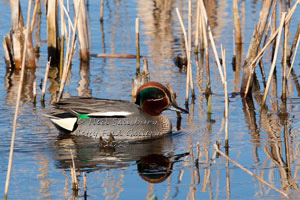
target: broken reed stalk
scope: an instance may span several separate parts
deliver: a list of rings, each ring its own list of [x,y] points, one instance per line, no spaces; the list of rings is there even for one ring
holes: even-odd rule
[[[225,119],[225,147],[227,150],[229,146],[228,133],[228,121],[229,105],[228,93],[227,82],[226,59],[226,54],[225,49],[222,48],[222,46],[221,46],[222,60],[223,60],[222,64],[223,66],[225,82],[224,83],[224,90],[225,106],[225,111],[224,115]]]
[[[292,61],[290,67],[287,77],[287,81],[292,70],[293,66],[296,56],[297,52],[300,39],[300,34],[298,34],[298,36],[296,40],[295,50],[294,53]]]
[[[285,20],[286,12],[283,12],[282,15],[280,23],[278,35],[277,36],[275,50],[271,67],[269,74],[269,75],[266,87],[264,93],[261,107],[263,107],[265,103],[267,96],[271,81],[274,70],[275,69],[276,61],[278,50],[279,45],[282,31]]]
[[[59,55],[59,51],[58,32],[58,12],[57,1],[48,1],[47,8],[47,34],[48,54],[48,61],[51,56],[52,60],[51,65],[56,65],[58,61]]]
[[[22,64],[22,51],[24,47],[23,45],[23,41],[22,36],[23,38],[23,33],[21,29],[24,27],[24,24],[21,10],[19,1],[10,0],[11,16],[11,33],[6,35],[5,41],[7,45],[7,47],[11,47],[7,49],[6,58],[7,63],[9,63],[11,67],[16,67],[14,68],[20,69],[20,68]],[[8,55],[12,55],[11,57]]]
[[[270,39],[268,41],[260,51],[257,55],[252,61],[250,65],[251,67],[250,75],[249,75],[245,91],[244,96],[245,97],[246,97],[249,89],[250,81],[252,77],[256,66],[259,59],[261,59],[261,58],[265,52],[266,49],[272,42],[278,34],[280,29],[280,27],[279,26],[270,37]],[[293,7],[286,16],[285,21],[285,23],[288,23],[291,18],[291,17],[295,10],[297,4],[293,6]],[[300,2],[300,0],[297,1]]]
[[[195,41],[195,52],[193,53],[198,54],[199,48],[199,35],[200,19],[200,3],[199,1],[201,0],[198,0],[197,3],[197,11],[196,15],[197,13],[196,22],[196,26]]]
[[[136,55],[124,54],[91,54],[91,57],[102,58],[123,58],[132,59],[136,59],[137,56]],[[144,57],[146,56],[142,56],[140,57]]]
[[[201,23],[201,28],[203,39],[205,53],[206,65],[207,80],[206,89],[206,93],[210,94],[211,92],[210,74],[209,61],[209,55],[208,44],[207,31],[205,23],[206,24],[204,17],[200,15]],[[201,1],[203,0],[199,0],[199,2]]]
[[[204,6],[203,0],[200,0],[200,4],[202,16],[204,18],[205,24],[207,28],[208,33],[212,46],[212,47],[214,54],[215,58],[218,68],[219,73],[222,81],[222,84],[224,84],[224,76],[222,71],[222,67],[220,63],[219,57],[217,52],[214,40],[211,29],[208,23],[208,20],[206,10]]]
[[[65,61],[64,67],[63,70],[63,76],[61,82],[61,83],[57,100],[58,103],[62,97],[62,95],[67,77],[68,76],[71,64],[71,60],[75,50],[76,44],[76,30],[78,22],[78,18],[79,14],[78,13],[79,9],[78,8],[75,19],[75,23],[73,31],[72,39],[71,43],[71,47],[69,48],[68,46],[67,51],[66,57],[68,58]],[[82,0],[79,0],[78,5],[79,6],[81,1]]]
[[[250,68],[250,70],[244,92],[244,98],[247,96],[251,82],[254,71],[257,64],[257,60],[261,59],[261,58],[265,52],[266,49],[274,39],[277,35],[279,31],[280,27],[278,27],[276,31],[273,31],[273,33],[266,45],[262,48],[255,58],[251,61]],[[297,6],[300,2],[300,0],[298,0],[292,8],[288,13],[286,16],[285,21],[285,23],[288,23],[290,21],[291,17],[295,11],[295,10]],[[273,25],[275,23],[274,21]]]
[[[136,74],[139,74],[140,72],[140,50],[139,35],[139,18],[136,18],[135,28],[136,36]]]
[[[286,99],[286,93],[287,87],[286,89],[287,79],[286,81],[287,73],[287,47],[288,37],[289,23],[284,23],[284,32],[283,37],[284,35],[283,46],[283,53],[282,66],[283,70],[282,75],[282,94],[281,98],[285,101]]]
[[[219,147],[215,144],[214,143],[214,147],[217,153],[218,153],[235,165],[245,172],[249,174],[250,175],[255,178],[262,183],[266,185],[272,189],[276,191],[286,197],[289,197],[287,196],[289,195],[284,192],[278,189],[272,185],[267,182],[263,179],[253,173],[235,161],[233,160],[219,149]]]
[[[184,37],[185,42],[185,46],[187,59],[188,64],[187,69],[187,74],[186,91],[185,104],[188,105],[189,93],[190,79],[189,81],[190,77],[189,74],[190,66],[189,68],[190,62],[190,54],[188,42],[186,31],[178,8],[176,8],[176,12],[179,19],[179,20]]]
[[[62,1],[61,0],[59,1],[60,9],[61,31],[60,48],[60,54],[59,71],[59,77],[61,80],[63,71],[64,53],[65,39],[66,32],[67,34],[66,28],[66,24],[64,12],[64,6]]]
[[[85,62],[88,62],[89,60],[89,41],[88,34],[86,12],[85,1],[79,0],[74,0],[75,12],[76,13],[78,14],[78,21],[77,28],[79,45],[80,55],[80,59]]]
[[[50,67],[51,60],[51,56],[49,60],[47,63],[45,74],[44,79],[42,91],[41,98],[41,102],[44,103],[45,92],[46,90],[48,76]]]
[[[272,35],[268,41],[265,45],[260,51],[257,55],[252,61],[250,65],[251,67],[246,86],[244,94],[244,99],[247,95],[249,90],[251,80],[254,73],[255,69],[257,65],[257,64],[264,54],[269,45],[270,45],[275,38],[278,34],[279,30],[279,27]]]
[[[103,16],[104,4],[104,0],[101,0],[100,14],[100,22],[103,22]]]
[[[261,43],[267,22],[268,18],[272,5],[273,0],[266,0],[268,1],[263,1],[261,10],[259,20],[255,29],[253,32],[251,41],[248,50],[246,58],[244,62],[243,69],[243,73],[241,87],[241,94],[244,95],[245,93],[246,87],[251,71],[252,66],[250,65],[252,60],[257,56],[257,53]],[[253,80],[251,77],[250,81],[250,85],[249,87],[250,93],[252,90],[252,84]]]
[[[189,9],[188,14],[188,36],[189,52],[189,59],[188,63],[189,71],[188,77],[189,75],[189,79],[192,95],[192,99],[195,99],[195,94],[193,81],[192,72],[192,64],[191,60],[192,50],[192,5],[191,0],[189,0],[188,5]],[[187,103],[186,101],[186,105],[188,105]]]
[[[233,2],[234,18],[234,23],[236,36],[236,40],[237,44],[241,44],[242,42],[241,32],[240,21],[239,13],[238,8],[238,0],[234,0]]]
[[[66,9],[63,3],[63,0],[60,0],[60,5],[66,15],[68,19],[68,23],[71,27],[74,32],[74,26],[70,17],[69,14],[68,10]]]
[[[288,63],[290,63],[291,58],[294,52],[296,52],[295,50],[296,42],[297,44],[297,39],[300,34],[300,21],[298,24],[297,30],[295,34],[294,40],[293,41],[292,46],[290,50],[289,56],[287,58]]]
[[[30,31],[32,32],[34,27],[36,17],[37,11],[39,6],[38,6],[40,2],[40,0],[36,0],[33,13],[31,25]]]
[[[21,75],[18,90],[16,106],[14,118],[12,135],[11,137],[11,141],[10,150],[9,159],[7,171],[6,181],[5,185],[4,198],[6,200],[7,198],[10,180],[10,177],[13,159],[14,147],[16,131],[16,128],[18,117],[19,108],[22,91],[24,78],[25,70],[25,58],[27,49],[25,48],[23,50],[23,52],[21,70]],[[25,47],[27,46],[27,44],[30,32],[29,24],[30,20],[31,6],[32,2],[33,1],[29,0],[28,6],[27,19],[27,27],[25,35],[24,47]]]

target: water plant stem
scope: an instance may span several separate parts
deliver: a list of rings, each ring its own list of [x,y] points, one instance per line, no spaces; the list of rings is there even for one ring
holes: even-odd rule
[[[45,74],[44,79],[42,91],[41,98],[41,102],[44,103],[45,92],[46,90],[48,76],[50,67],[51,59],[51,57],[50,57],[48,62],[47,63]]]
[[[136,18],[135,28],[136,36],[136,74],[139,74],[140,72],[140,50],[139,35],[139,18]]]
[[[62,97],[62,95],[67,78],[70,68],[71,64],[71,60],[75,50],[76,44],[76,30],[78,22],[79,10],[81,9],[78,9],[76,15],[75,19],[75,23],[73,31],[72,40],[70,50],[67,49],[67,53],[66,56],[67,58],[65,62],[63,72],[63,76],[61,82],[61,83],[57,100],[58,103]],[[77,7],[79,7],[81,0],[79,0],[78,3]]]
[[[221,78],[222,84],[224,84],[224,76],[222,70],[222,66],[221,66],[219,58],[215,44],[211,29],[208,23],[208,20],[206,10],[204,6],[203,0],[200,0],[200,4],[202,16],[204,18],[205,24],[207,28],[208,33],[211,43],[215,58],[218,68],[219,73]]]
[[[263,107],[265,103],[269,89],[272,77],[275,67],[276,61],[278,50],[279,45],[282,31],[285,19],[286,13],[287,12],[283,12],[282,15],[280,23],[278,35],[277,36],[275,50],[271,67],[268,78],[266,87],[264,93],[261,107]]]
[[[190,60],[190,54],[188,42],[186,31],[184,26],[183,21],[178,8],[176,8],[176,12],[179,20],[184,37],[186,53],[188,65],[187,68],[187,74],[186,91],[185,104],[188,105],[189,93],[189,89],[190,83],[189,85],[190,79],[189,81],[190,77],[189,75],[190,71],[189,73],[190,67],[189,68]]]
[[[5,200],[7,199],[8,189],[9,189],[10,177],[13,159],[14,147],[16,131],[16,128],[18,117],[19,108],[22,91],[24,78],[25,70],[25,59],[27,48],[25,48],[23,50],[22,64],[21,67],[21,75],[18,90],[17,100],[16,105],[14,119],[13,125],[13,129],[11,139],[10,151],[9,158],[7,173],[5,186],[4,197]],[[27,46],[28,39],[30,32],[29,24],[30,20],[31,6],[32,2],[33,1],[29,0],[28,4],[27,21],[27,27],[25,35],[25,39],[24,46],[25,47]]]
[[[191,60],[192,50],[192,4],[191,0],[189,0],[188,5],[189,9],[188,14],[188,36],[189,54],[189,59],[187,68],[188,66],[189,68],[189,75],[188,73],[191,90],[192,96],[193,101],[195,98],[195,94],[193,81],[192,70],[192,64]]]
[[[263,179],[259,177],[241,165],[235,161],[233,160],[219,149],[218,145],[214,144],[214,147],[217,153],[218,153],[231,162],[242,170],[244,171],[258,180],[264,184],[268,186],[272,189],[278,192],[284,196],[287,197],[289,196],[284,192],[278,189],[272,185],[267,182]]]
[[[298,38],[297,38],[295,50],[292,61],[290,67],[287,77],[287,81],[292,70],[296,56],[296,54],[297,52],[300,39],[300,34],[298,34]]]
[[[222,46],[221,46],[222,60],[223,60],[222,64],[223,66],[225,82],[224,83],[224,90],[225,106],[225,110],[224,114],[225,120],[225,147],[228,151],[229,146],[228,133],[228,122],[229,104],[228,94],[227,83],[226,59],[226,54],[225,49],[222,48]]]
[[[104,0],[101,0],[101,4],[100,7],[101,5],[100,10],[100,22],[103,22],[103,16],[104,4]]]

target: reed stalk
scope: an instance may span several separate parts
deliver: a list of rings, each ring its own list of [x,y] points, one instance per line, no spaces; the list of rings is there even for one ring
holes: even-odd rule
[[[196,15],[197,13],[196,22],[196,26],[195,41],[195,54],[198,54],[199,50],[199,34],[200,22],[201,24],[200,19],[200,0],[198,0],[197,3],[197,11]]]
[[[286,100],[287,81],[286,76],[287,78],[287,46],[288,38],[289,26],[288,24],[290,23],[285,23],[284,26],[284,33],[283,50],[283,61],[282,65],[283,69],[282,80],[282,94],[281,98],[284,100]]]
[[[140,72],[140,49],[139,34],[139,18],[136,18],[135,28],[136,38],[136,74],[138,75]]]
[[[71,60],[75,50],[76,44],[76,31],[78,22],[79,10],[78,8],[75,19],[75,23],[73,31],[72,39],[71,43],[71,47],[69,48],[68,46],[67,51],[66,57],[68,58],[65,61],[63,72],[63,76],[61,82],[61,83],[57,100],[58,103],[62,97],[62,95],[67,78],[70,68],[71,64]],[[77,8],[80,4],[81,0],[79,0],[78,3]]]
[[[190,64],[190,54],[188,41],[186,31],[178,8],[176,8],[176,12],[179,20],[184,37],[186,53],[188,65],[187,68],[187,74],[186,91],[185,104],[188,105],[189,94],[190,78],[190,70],[189,72],[190,68],[189,66]]]
[[[297,39],[300,34],[300,21],[298,24],[297,30],[295,34],[294,38],[289,54],[287,58],[287,62],[290,63],[291,63],[290,61],[292,56],[295,51],[296,53],[295,48],[297,43]]]
[[[57,1],[55,0],[49,0],[47,5],[47,34],[48,54],[48,61],[51,56],[51,66],[55,65],[58,63],[59,59],[59,54],[58,27],[58,12]]]
[[[287,81],[289,78],[289,76],[292,70],[296,56],[296,54],[297,52],[300,39],[300,34],[298,34],[298,36],[296,40],[295,50],[294,53],[292,61],[290,67],[287,77]]]
[[[228,122],[229,104],[228,92],[227,83],[227,77],[226,60],[226,54],[225,49],[224,49],[221,47],[222,58],[223,62],[222,64],[223,66],[225,82],[224,83],[224,89],[225,107],[225,111],[224,115],[225,119],[225,147],[228,151],[229,146],[228,129]]]
[[[234,23],[236,36],[236,40],[237,44],[241,44],[242,42],[241,29],[240,24],[240,20],[238,8],[238,0],[234,0],[233,2],[234,18]]]
[[[36,0],[33,13],[31,25],[30,31],[32,32],[34,27],[36,16],[39,6],[40,2],[40,0]]]
[[[91,57],[102,58],[119,58],[132,59],[136,59],[137,57],[136,55],[124,54],[91,54]],[[142,56],[140,57],[144,57],[146,56]]]
[[[64,57],[64,53],[65,39],[67,31],[66,30],[66,24],[64,12],[65,12],[64,9],[65,9],[62,1],[61,0],[59,1],[60,9],[60,13],[61,27],[61,31],[60,48],[60,56],[59,71],[59,75],[60,79],[62,78],[63,68]]]
[[[204,48],[205,52],[206,66],[207,81],[206,88],[206,94],[211,94],[211,90],[210,73],[209,60],[209,56],[208,43],[207,32],[206,23],[203,16],[200,15],[201,23],[201,30],[203,38]],[[199,2],[201,1],[203,0],[199,0]]]
[[[104,0],[101,0],[100,14],[100,22],[103,22],[103,16],[104,4]]]
[[[244,60],[243,70],[243,74],[241,86],[241,92],[242,96],[245,96],[245,92],[248,80],[251,73],[251,70],[252,66],[250,65],[252,61],[257,55],[258,50],[262,40],[263,34],[264,33],[268,18],[271,8],[273,0],[267,0],[263,2],[259,20],[257,24],[257,28],[254,30],[250,44],[245,61]],[[250,94],[252,91],[252,86],[253,80],[251,77],[248,92],[248,94],[250,90]]]
[[[8,192],[10,181],[10,177],[13,159],[14,149],[15,140],[16,132],[16,128],[18,119],[18,115],[20,102],[23,86],[25,70],[25,64],[26,48],[24,48],[23,51],[23,56],[21,68],[21,75],[18,90],[16,105],[14,118],[12,135],[11,138],[10,152],[9,157],[6,180],[5,184],[4,197],[5,200],[7,199]],[[28,41],[28,39],[30,32],[29,24],[30,20],[31,6],[32,2],[33,1],[29,0],[28,4],[27,21],[27,27],[25,37],[24,46],[26,46]]]
[[[78,14],[78,22],[77,26],[78,36],[79,45],[80,55],[80,59],[85,62],[88,62],[89,60],[89,41],[88,34],[87,23],[86,12],[85,1],[79,0],[74,0],[75,12],[76,13]]]
[[[189,71],[188,77],[189,75],[190,88],[191,86],[192,100],[196,99],[195,98],[195,95],[193,79],[192,72],[192,64],[191,60],[192,50],[192,5],[191,0],[189,0],[188,5],[189,9],[188,14],[188,36],[189,54],[189,59],[188,63]],[[186,101],[186,105],[188,105],[187,103]]]
[[[260,51],[257,55],[251,62],[250,67],[251,65],[251,69],[250,74],[248,78],[246,88],[245,87],[244,99],[247,95],[249,90],[250,84],[250,82],[254,73],[255,68],[257,65],[257,64],[264,54],[269,45],[270,45],[277,35],[278,35],[280,28],[278,28],[272,35],[268,41],[265,45]]]
[[[47,83],[48,76],[50,67],[51,60],[51,56],[49,60],[47,63],[45,74],[44,79],[42,90],[41,98],[41,102],[44,103],[45,94]]]
[[[218,145],[214,144],[214,147],[217,153],[221,155],[232,163],[238,167],[242,170],[250,175],[255,178],[262,183],[266,185],[272,189],[276,191],[286,197],[289,197],[287,196],[289,195],[284,192],[278,189],[272,185],[267,182],[263,179],[256,175],[255,174],[244,167],[237,162],[232,159],[224,153],[219,149]]]
[[[14,63],[14,67],[20,69],[22,65],[22,54],[24,46],[22,36],[23,38],[23,33],[21,29],[24,27],[24,24],[19,0],[10,0],[9,3],[10,3],[11,11],[11,29],[12,35],[10,38],[12,46],[11,52],[12,58],[12,59],[11,63]]]
[[[278,36],[277,36],[275,49],[272,63],[266,87],[264,93],[261,107],[263,107],[265,103],[267,96],[271,81],[272,77],[275,67],[276,61],[278,50],[279,45],[282,31],[285,20],[286,13],[284,12],[282,15],[279,28]]]
[[[207,15],[206,10],[204,6],[203,0],[200,0],[200,4],[202,16],[204,18],[205,24],[207,28],[207,30],[211,43],[215,58],[218,68],[218,69],[221,79],[223,85],[225,81],[224,79],[224,76],[222,70],[222,66],[221,66],[219,58],[215,44],[211,29],[208,23]]]
[[[70,17],[69,12],[65,7],[63,3],[63,0],[60,0],[60,5],[62,10],[63,9],[64,12],[68,19],[68,23],[71,27],[74,32],[74,26]],[[65,33],[67,32],[65,31],[64,31]],[[64,29],[66,29],[65,27]]]

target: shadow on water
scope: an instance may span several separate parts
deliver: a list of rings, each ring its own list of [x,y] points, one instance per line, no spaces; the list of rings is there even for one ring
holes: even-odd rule
[[[128,167],[136,164],[138,173],[142,178],[144,180],[150,183],[158,183],[162,182],[169,177],[172,172],[173,164],[189,154],[190,153],[175,154],[172,152],[165,153],[172,145],[172,137],[164,137],[157,139],[135,142],[118,142],[111,146],[104,146],[99,143],[99,139],[95,139],[82,136],[60,135],[52,146],[54,151],[53,155],[57,168],[69,169],[72,164],[72,159],[70,151],[71,151],[74,158],[76,169],[82,172],[93,172],[99,170],[105,170]]]

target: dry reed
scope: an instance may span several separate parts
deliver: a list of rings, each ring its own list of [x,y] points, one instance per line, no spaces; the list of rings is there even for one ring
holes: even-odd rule
[[[75,50],[76,44],[76,31],[78,22],[79,14],[79,8],[75,16],[75,23],[74,27],[73,32],[71,43],[71,47],[69,48],[68,48],[66,56],[67,58],[65,61],[63,72],[63,76],[61,82],[60,89],[59,87],[59,92],[57,100],[58,103],[62,97],[62,95],[67,77],[68,76],[71,64],[71,60]],[[83,0],[79,0],[78,3],[77,7],[81,4],[79,3]]]
[[[225,148],[228,149],[229,147],[228,129],[228,122],[229,104],[228,92],[227,83],[227,77],[226,60],[226,54],[225,49],[224,49],[221,47],[222,58],[223,62],[222,62],[224,73],[224,80],[225,78],[224,85],[224,89],[225,107],[225,111],[224,115],[225,119]]]
[[[45,92],[46,90],[48,76],[50,67],[51,60],[51,56],[49,60],[47,63],[45,74],[44,79],[42,90],[41,98],[41,102],[44,103]]]
[[[211,29],[208,23],[207,15],[206,10],[203,3],[203,0],[200,0],[200,4],[202,16],[204,19],[205,25],[207,28],[208,33],[211,43],[215,58],[218,68],[219,73],[222,81],[222,84],[224,84],[224,76],[222,70],[222,66],[221,66],[218,54],[216,48],[212,33]]]
[[[23,56],[21,68],[21,75],[18,89],[18,93],[17,98],[15,112],[13,125],[13,129],[12,133],[10,149],[9,160],[8,164],[6,180],[5,184],[4,199],[6,200],[7,198],[10,181],[10,177],[13,159],[14,148],[16,131],[16,127],[18,119],[18,115],[20,102],[22,91],[24,78],[25,70],[25,64],[26,48],[24,48],[23,51]],[[27,27],[25,37],[24,46],[26,47],[28,40],[28,39],[30,32],[29,24],[30,20],[31,6],[32,2],[33,1],[29,0],[28,4],[27,21]]]
[[[184,26],[183,21],[178,8],[176,8],[176,11],[180,24],[184,37],[186,53],[188,65],[187,68],[187,76],[186,89],[185,104],[188,105],[189,94],[190,78],[190,69],[189,65],[191,64],[190,61],[190,53],[188,41],[186,31]]]
[[[219,149],[218,145],[214,144],[214,147],[217,153],[221,155],[228,160],[238,167],[242,170],[244,171],[250,175],[255,178],[262,183],[266,185],[272,189],[278,192],[284,196],[287,197],[289,196],[284,192],[278,189],[267,182],[250,171],[235,161],[233,160]]]
[[[136,18],[135,28],[136,38],[136,74],[139,74],[140,72],[140,49],[139,34],[139,18]]]
[[[265,103],[267,96],[271,81],[273,73],[275,68],[277,55],[280,41],[282,31],[285,19],[286,14],[285,11],[282,15],[282,17],[280,23],[278,35],[276,41],[276,43],[275,50],[271,67],[268,78],[266,87],[264,93],[261,107],[263,107]]]
[[[103,13],[104,9],[104,0],[101,0],[100,11],[100,22],[103,22],[103,15],[104,11]]]
[[[296,40],[295,50],[292,60],[289,71],[287,77],[287,81],[292,70],[296,56],[296,54],[297,52],[300,39],[300,34],[298,34],[298,36]]]

